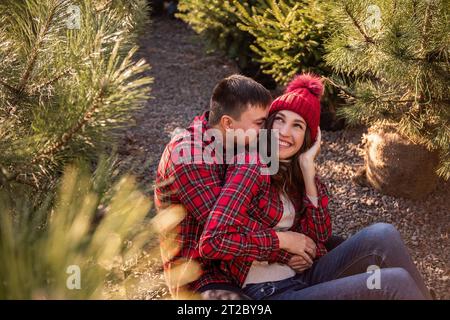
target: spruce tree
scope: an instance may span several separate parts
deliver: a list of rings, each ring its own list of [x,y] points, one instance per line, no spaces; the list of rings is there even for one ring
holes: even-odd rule
[[[242,30],[252,35],[255,39],[250,48],[255,54],[255,59],[261,66],[265,73],[270,74],[278,84],[286,84],[297,73],[310,71],[321,74],[326,73],[322,57],[324,53],[323,41],[327,34],[324,13],[318,1],[269,0],[259,0],[257,5],[247,8],[238,1],[234,0],[233,4],[239,21],[237,25]]]
[[[326,46],[327,53],[325,59],[328,65],[332,67],[337,76],[344,75],[352,77],[355,81],[351,83],[334,83],[343,89],[350,104],[339,110],[350,123],[363,123],[369,125],[386,122],[395,124],[399,132],[414,142],[423,144],[430,150],[438,150],[440,154],[440,164],[436,172],[445,179],[450,179],[450,66],[449,53],[450,47],[449,0],[444,0],[340,0],[327,3],[332,35]]]

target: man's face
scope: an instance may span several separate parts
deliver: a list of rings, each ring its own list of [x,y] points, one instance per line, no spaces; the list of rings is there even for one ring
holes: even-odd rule
[[[268,113],[269,108],[264,106],[256,106],[250,105],[241,115],[240,120],[232,119],[232,127],[233,133],[235,137],[235,142],[239,144],[245,143],[247,145],[254,141],[257,137],[260,129],[264,126]]]

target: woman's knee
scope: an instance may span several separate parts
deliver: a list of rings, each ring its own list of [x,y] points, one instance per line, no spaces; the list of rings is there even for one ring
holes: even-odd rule
[[[398,267],[394,267],[392,268],[386,268],[380,269],[380,280],[383,281],[383,280],[387,283],[391,283],[407,284],[414,283],[414,280],[406,269]]]
[[[425,299],[414,280],[408,271],[403,268],[387,268],[383,269],[380,269],[380,283],[382,288],[397,298],[402,299]]]
[[[386,223],[376,223],[366,228],[368,229],[366,229],[368,235],[372,240],[376,240],[376,242],[381,243],[393,244],[394,241],[398,241],[401,240],[401,236],[398,230],[392,224]]]

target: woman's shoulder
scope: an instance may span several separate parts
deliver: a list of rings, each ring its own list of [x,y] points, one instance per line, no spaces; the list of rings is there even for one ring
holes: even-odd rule
[[[245,152],[236,155],[227,162],[227,176],[239,174],[246,176],[246,177],[266,183],[270,183],[270,175],[266,174],[268,167],[261,159],[261,157],[256,153]]]

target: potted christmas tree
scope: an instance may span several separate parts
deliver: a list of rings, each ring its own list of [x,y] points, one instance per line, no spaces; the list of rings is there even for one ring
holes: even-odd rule
[[[334,32],[326,45],[327,54],[324,58],[333,69],[338,80],[340,74],[355,81],[337,83],[348,100],[348,105],[339,110],[349,123],[362,123],[370,126],[369,133],[366,137],[366,153],[364,177],[369,184],[384,193],[411,198],[419,198],[432,191],[439,176],[445,179],[450,179],[450,102],[449,25],[448,21],[449,11],[448,1],[432,0],[415,1],[411,0],[399,1],[392,0],[376,1],[354,0],[341,0],[328,3],[329,21]]]

